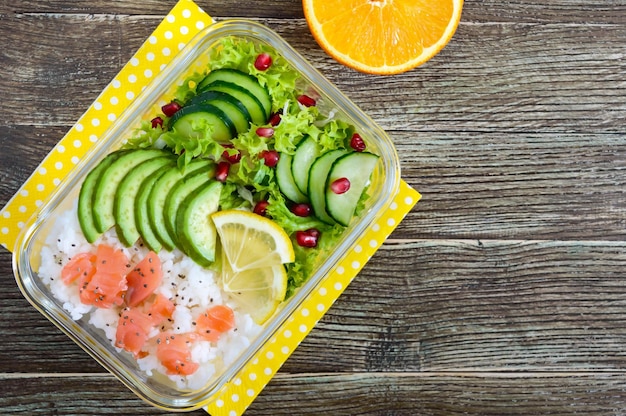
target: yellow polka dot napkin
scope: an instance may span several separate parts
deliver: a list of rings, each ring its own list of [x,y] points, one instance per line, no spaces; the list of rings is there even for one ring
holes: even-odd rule
[[[214,21],[192,1],[181,0],[171,11],[130,60],[104,90],[66,135],[43,161],[32,175],[1,211],[0,220],[0,245],[12,251],[18,236],[25,223],[38,209],[62,180],[86,154],[89,149],[140,93],[143,87],[161,72],[166,65],[198,32]]]
[[[143,86],[161,72],[179,50],[183,49],[195,34],[213,22],[210,16],[190,0],[180,0],[140,48],[51,152],[46,157],[27,181],[0,212],[0,245],[13,252],[21,230],[31,217],[35,215],[53,191],[80,161],[99,138],[141,91]],[[299,344],[326,312],[376,251],[422,196],[402,180],[397,194],[382,216],[365,231],[351,251],[334,267],[275,334],[223,389],[204,404],[207,411],[214,416],[234,416],[242,414]]]

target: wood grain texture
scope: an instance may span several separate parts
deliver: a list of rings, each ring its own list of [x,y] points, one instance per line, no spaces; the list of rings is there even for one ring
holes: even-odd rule
[[[626,3],[616,0],[584,0],[465,1],[462,21],[451,43],[433,59],[413,72],[391,77],[374,77],[339,66],[318,47],[304,22],[300,0],[237,3],[223,0],[197,3],[217,18],[241,17],[263,22],[283,36],[390,134],[397,148],[404,179],[423,193],[423,198],[289,359],[247,412],[252,415],[445,415],[470,414],[623,415],[626,411],[626,284],[623,277],[626,260],[626,142],[623,123],[626,118]],[[26,1],[0,3],[0,31],[5,47],[0,50],[0,96],[3,100],[0,122],[0,206],[5,203],[159,23],[176,1]],[[147,415],[166,414],[143,403],[37,312],[21,295],[12,276],[10,253],[0,250],[0,413],[14,415]]]
[[[474,373],[406,373],[401,375],[385,373],[381,374],[336,373],[332,374],[280,374],[271,381],[264,393],[249,408],[245,415],[412,415],[416,414],[434,416],[467,415],[577,415],[596,416],[620,413],[626,404],[624,373],[583,374],[561,373],[548,374]],[[168,413],[147,406],[129,392],[112,376],[102,375],[79,376],[68,374],[62,376],[63,384],[59,383],[60,376],[50,378],[27,375],[2,379],[5,394],[0,399],[3,409],[13,415],[56,415],[63,416],[93,414],[104,415],[159,415]],[[74,401],[69,402],[58,399],[72,394]],[[200,410],[188,414],[195,416],[207,415],[204,411]]]

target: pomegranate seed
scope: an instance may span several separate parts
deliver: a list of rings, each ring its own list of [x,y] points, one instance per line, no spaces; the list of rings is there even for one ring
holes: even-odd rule
[[[225,182],[228,176],[230,167],[231,166],[229,162],[224,161],[220,162],[219,162],[216,168],[215,178],[216,180],[221,182]]]
[[[264,71],[268,69],[272,64],[272,57],[267,53],[262,53],[257,56],[257,57],[254,63],[255,68],[260,71]]]
[[[256,129],[256,134],[261,137],[268,138],[272,137],[274,134],[274,129],[270,127],[260,127]]]
[[[171,102],[161,107],[162,110],[164,114],[168,117],[172,117],[175,113],[181,109],[181,107],[178,103],[174,102]]]
[[[223,154],[222,152],[222,157],[232,164],[234,164],[238,163],[241,159],[241,154],[239,150],[238,150],[234,153],[230,154],[228,150],[224,150]],[[234,148],[233,144],[227,143],[229,144],[222,144],[223,147],[228,148]]]
[[[354,133],[350,141],[350,145],[355,151],[360,152],[365,151],[366,147],[365,143],[362,138],[358,133]]]
[[[308,229],[307,231],[309,234],[317,239],[321,236],[321,232],[318,230],[314,228],[310,228],[312,229]]]
[[[264,162],[266,166],[271,167],[275,167],[277,164],[280,158],[280,156],[278,152],[274,150],[264,150],[259,154],[260,158],[264,159]]]
[[[271,115],[269,120],[268,123],[272,126],[277,126],[280,122],[282,118],[281,114],[280,112],[276,112]]]
[[[296,204],[291,207],[291,212],[300,217],[306,217],[310,215],[311,215],[312,209],[312,208],[309,204],[305,203],[298,203],[300,204]]]
[[[317,229],[310,229],[303,231],[296,231],[296,241],[299,246],[304,247],[312,248],[317,246],[320,235],[320,233]]]
[[[309,96],[302,94],[304,95],[300,95],[297,99],[299,103],[307,107],[315,106],[317,101]]]
[[[151,122],[152,128],[163,127],[163,119],[160,117],[156,117],[151,120]]]
[[[343,177],[333,181],[333,182],[330,186],[332,191],[336,194],[342,194],[346,192],[350,189],[350,182],[348,178]]]
[[[269,202],[265,200],[256,203],[253,210],[254,213],[262,216],[266,216],[266,211],[269,204]]]

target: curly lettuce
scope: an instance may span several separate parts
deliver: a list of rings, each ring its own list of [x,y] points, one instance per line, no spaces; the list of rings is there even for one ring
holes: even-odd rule
[[[266,166],[261,155],[263,151],[274,150],[282,154],[293,154],[301,140],[306,137],[311,137],[318,143],[322,153],[332,150],[348,148],[354,127],[337,118],[335,112],[326,115],[322,114],[317,106],[304,106],[298,102],[298,74],[285,59],[269,47],[233,37],[226,37],[211,51],[208,67],[204,71],[193,73],[177,88],[172,99],[183,106],[196,95],[196,87],[210,71],[223,68],[231,68],[253,75],[269,92],[272,103],[272,112],[281,114],[280,124],[273,126],[274,132],[272,138],[260,137],[256,132],[257,127],[270,127],[251,124],[249,131],[241,133],[230,142],[228,147],[212,138],[213,126],[201,120],[191,123],[191,134],[167,128],[170,120],[163,114],[155,115],[162,119],[162,125],[153,126],[150,121],[144,121],[127,142],[126,147],[139,148],[155,147],[168,148],[178,156],[178,166],[182,171],[193,159],[201,157],[220,162],[225,151],[230,155],[241,154],[239,162],[231,165],[221,194],[220,209],[252,209],[260,201],[268,201],[267,215],[292,236],[297,232],[315,228],[322,232],[316,248],[303,248],[294,242],[295,262],[287,265],[289,278],[287,298],[313,274],[315,269],[334,248],[346,229],[340,225],[329,225],[312,216],[300,218],[290,211],[291,202],[285,199],[275,180],[275,169]],[[257,70],[254,65],[255,57],[264,52],[269,53],[274,61],[267,70]],[[356,211],[361,212],[364,206],[362,201]]]

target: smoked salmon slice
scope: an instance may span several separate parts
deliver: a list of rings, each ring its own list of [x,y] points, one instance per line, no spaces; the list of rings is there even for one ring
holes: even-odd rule
[[[167,374],[172,375],[189,375],[194,373],[198,369],[199,364],[192,361],[191,354],[191,347],[193,342],[198,336],[194,333],[188,333],[176,334],[170,331],[160,333],[156,339],[157,345],[157,357],[166,369]]]
[[[208,309],[196,319],[196,331],[200,336],[209,341],[214,342],[218,340],[221,334],[231,329],[235,326],[235,319],[233,310],[229,307],[225,305],[215,305]]]
[[[125,301],[129,306],[133,307],[138,305],[150,296],[161,284],[163,276],[161,266],[161,262],[156,252],[150,251],[145,258],[136,265],[126,276],[128,287],[125,297]]]

